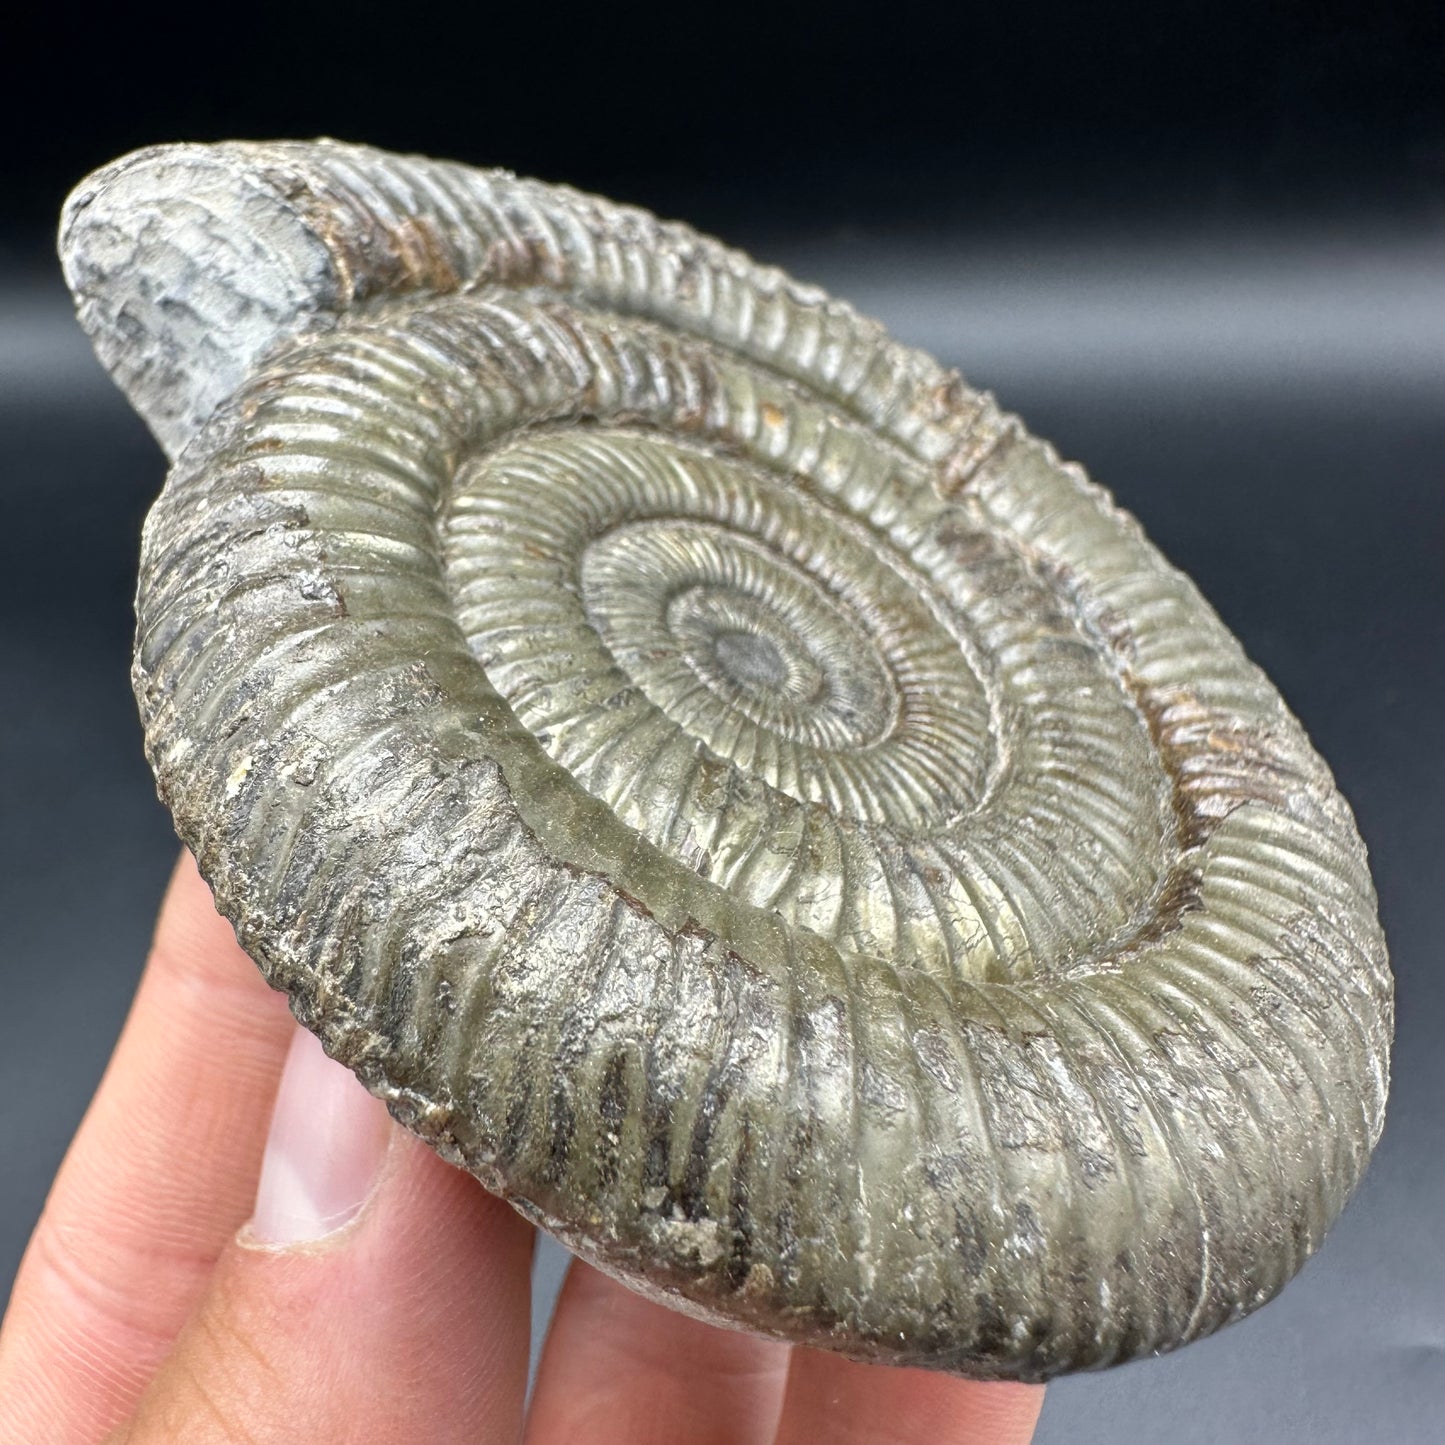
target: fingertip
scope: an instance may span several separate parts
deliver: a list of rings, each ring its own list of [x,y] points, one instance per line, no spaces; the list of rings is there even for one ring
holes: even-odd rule
[[[382,1102],[370,1095],[349,1069],[328,1057],[314,1036],[298,1026],[292,1039],[277,1094],[262,1160],[255,1207],[242,1242],[272,1247],[313,1244],[341,1230],[357,1216],[377,1185],[394,1128]]]
[[[250,1216],[218,1259],[209,1287],[138,1405],[132,1438],[139,1445],[232,1429],[239,1438],[349,1440],[356,1420],[366,1420],[369,1439],[422,1438],[435,1444],[516,1437],[520,1433],[530,1339],[531,1228],[516,1213],[399,1126],[347,1068],[326,1056],[315,1038],[293,1023]]]

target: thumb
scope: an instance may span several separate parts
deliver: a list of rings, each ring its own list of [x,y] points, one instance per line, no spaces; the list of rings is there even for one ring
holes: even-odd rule
[[[253,1218],[220,1257],[207,1293],[116,1441],[129,1445],[295,1442],[485,1441],[518,1438],[528,1366],[531,1230],[513,1211],[396,1126],[347,1069],[328,1059],[312,1036],[298,1029],[290,1048],[271,1124]]]

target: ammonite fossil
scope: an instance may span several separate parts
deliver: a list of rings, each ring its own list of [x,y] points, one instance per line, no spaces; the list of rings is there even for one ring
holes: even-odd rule
[[[63,219],[65,269],[95,347],[175,461],[144,533],[134,680],[160,792],[246,948],[308,1026],[410,1127],[588,1260],[697,1316],[869,1359],[1024,1380],[1161,1351],[1212,1331],[1271,1298],[1316,1247],[1360,1176],[1383,1122],[1392,989],[1363,846],[1329,773],[1276,693],[1201,598],[1101,491],[977,391],[835,300],[678,225],[559,186],[326,142],[159,147],[116,162],[74,193]]]

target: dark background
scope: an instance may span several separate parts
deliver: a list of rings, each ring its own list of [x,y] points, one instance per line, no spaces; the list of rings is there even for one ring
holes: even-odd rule
[[[328,134],[562,179],[685,218],[850,298],[999,397],[1110,487],[1202,589],[1273,677],[1335,770],[1370,846],[1399,983],[1399,1028],[1389,1126],[1364,1187],[1321,1252],[1277,1304],[1175,1357],[1061,1382],[1049,1391],[1039,1441],[1434,1442],[1445,1414],[1445,1134],[1440,901],[1445,894],[1445,500],[1445,8],[1437,4],[1137,4],[566,6],[203,5],[185,8],[28,6],[0,32],[0,516],[0,983],[0,1284],[6,1283],[125,1012],[174,843],[145,768],[125,676],[139,522],[162,477],[161,454],[92,361],[70,314],[50,245],[62,196],[89,169],[132,147],[161,140]],[[555,1282],[561,1255],[546,1252],[538,1268]]]
[[[1173,3],[854,4],[603,4],[417,5],[256,0],[244,6],[68,6],[36,0],[10,19],[3,36],[17,77],[5,98],[9,203],[35,231],[44,229],[72,180],[120,152],[161,139],[331,135],[515,169],[621,195],[713,230],[880,228],[946,223],[994,230],[1180,219],[1242,221],[1329,210],[1438,213],[1445,140],[1441,112],[1442,16],[1439,4],[1177,0]]]

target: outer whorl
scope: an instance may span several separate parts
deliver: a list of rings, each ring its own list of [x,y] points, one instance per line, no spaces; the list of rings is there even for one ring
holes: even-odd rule
[[[416,1131],[578,1252],[640,1289],[704,1317],[865,1358],[1026,1380],[1170,1349],[1270,1299],[1316,1247],[1358,1180],[1383,1123],[1392,989],[1362,842],[1327,770],[1280,699],[1201,598],[1100,490],[977,392],[840,304],[677,224],[513,175],[323,143],[161,147],[116,162],[76,191],[63,219],[65,269],[96,348],[176,460],[144,533],[134,679],[159,790],[243,943],[308,1026]]]

